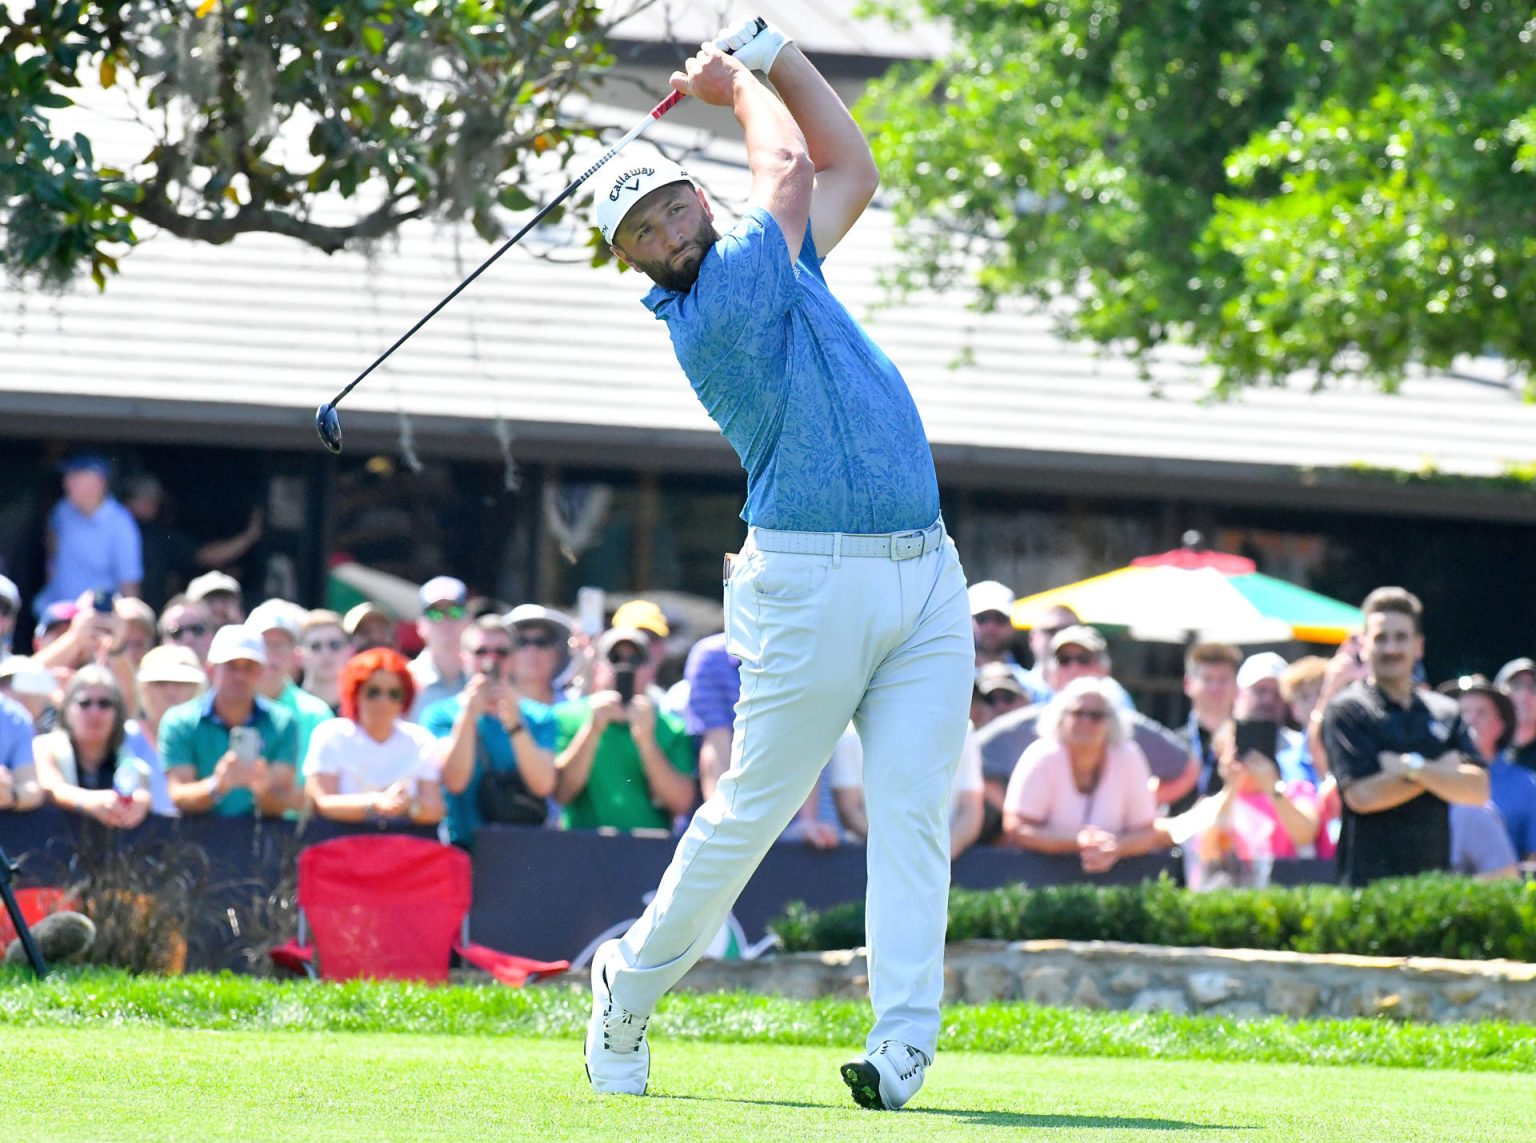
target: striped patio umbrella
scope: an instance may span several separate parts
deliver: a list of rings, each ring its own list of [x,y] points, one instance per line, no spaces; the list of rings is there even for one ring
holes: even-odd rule
[[[1359,608],[1259,572],[1252,560],[1239,556],[1184,548],[1134,560],[1126,567],[1019,599],[1011,615],[1016,628],[1031,628],[1053,607],[1066,604],[1090,625],[1125,630],[1131,638],[1144,641],[1179,643],[1206,639],[1245,644],[1298,641],[1337,644],[1361,628]]]

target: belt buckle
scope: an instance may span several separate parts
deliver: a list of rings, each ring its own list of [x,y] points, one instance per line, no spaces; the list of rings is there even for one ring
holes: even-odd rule
[[[898,560],[905,560],[919,556],[923,553],[924,531],[914,531],[892,536],[892,558]]]

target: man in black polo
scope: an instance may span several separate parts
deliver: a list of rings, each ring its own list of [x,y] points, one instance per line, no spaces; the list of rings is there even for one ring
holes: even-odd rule
[[[1371,593],[1362,606],[1365,621],[1363,652],[1370,674],[1346,688],[1330,703],[1324,716],[1322,735],[1330,765],[1338,781],[1343,802],[1342,826],[1337,853],[1339,879],[1346,884],[1362,885],[1379,878],[1450,868],[1449,803],[1481,804],[1489,798],[1489,782],[1454,699],[1416,688],[1413,671],[1423,652],[1420,600],[1400,587],[1382,587]]]

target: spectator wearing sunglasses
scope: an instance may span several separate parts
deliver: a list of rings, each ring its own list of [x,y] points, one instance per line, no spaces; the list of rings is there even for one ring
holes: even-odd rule
[[[194,650],[201,664],[207,664],[214,629],[210,612],[203,604],[183,596],[175,596],[167,603],[159,617],[159,635],[162,643],[184,646]]]
[[[449,841],[470,849],[482,824],[543,825],[549,816],[548,800],[555,786],[554,753],[557,727],[551,707],[542,700],[528,697],[508,674],[515,654],[514,637],[498,616],[486,615],[469,624],[461,638],[461,668],[468,680],[460,693],[427,706],[422,716],[422,726],[439,740],[438,754],[445,797]]]
[[[151,806],[149,764],[125,747],[127,716],[123,697],[110,670],[94,663],[78,669],[66,689],[61,709],[59,729],[32,740],[38,784],[55,805],[115,828],[132,828],[142,823]]]
[[[968,598],[972,619],[977,669],[996,664],[1004,665],[1013,673],[1021,688],[1031,701],[1043,701],[1050,696],[1043,680],[1033,678],[1014,655],[1013,642],[1016,633],[1011,618],[1015,597],[1012,589],[997,581],[987,580],[968,586]]]
[[[342,625],[342,617],[336,612],[325,609],[314,609],[307,613],[299,628],[298,657],[301,672],[300,685],[303,690],[325,702],[333,713],[340,713],[340,672],[348,657],[349,644]]]
[[[1148,852],[1166,843],[1154,825],[1156,806],[1151,790],[1151,773],[1140,749],[1130,738],[1130,721],[1104,677],[1083,676],[1065,685],[1044,709],[1038,721],[1039,738],[1024,752],[1009,782],[1004,801],[1004,838],[1015,847],[1048,854],[1075,854],[1086,873],[1107,872],[1120,858]]]
[[[342,822],[407,821],[417,824],[434,824],[443,818],[444,804],[436,759],[437,741],[429,731],[403,718],[416,692],[408,661],[392,648],[374,648],[352,657],[342,669],[340,685],[342,714],[316,728],[303,764],[306,797],[319,816]]]
[[[599,640],[594,668],[594,693],[555,707],[558,730],[555,797],[564,807],[561,824],[567,829],[671,829],[674,818],[691,810],[695,794],[693,745],[680,718],[660,710],[647,691],[654,677],[649,633],[637,628],[609,628]]]
[[[461,644],[464,631],[471,621],[468,612],[468,589],[463,581],[445,574],[431,579],[421,586],[418,593],[421,615],[416,624],[416,630],[423,642],[423,649],[409,664],[417,696],[406,717],[418,723],[424,711],[430,705],[458,694],[464,686],[469,674],[461,667]]]
[[[563,697],[557,693],[556,681],[569,663],[573,621],[562,612],[536,604],[522,604],[510,610],[502,621],[511,638],[513,653],[510,659],[510,680],[522,697],[551,707]]]

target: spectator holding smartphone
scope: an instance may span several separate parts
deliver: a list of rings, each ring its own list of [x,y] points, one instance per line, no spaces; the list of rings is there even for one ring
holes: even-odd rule
[[[565,828],[670,829],[674,818],[691,810],[695,794],[693,745],[678,717],[659,710],[647,691],[653,680],[649,634],[637,628],[611,628],[600,637],[593,669],[595,693],[556,706],[557,742],[555,798],[563,805],[562,823]]]
[[[228,816],[257,812],[272,817],[300,808],[303,794],[296,781],[298,731],[289,712],[258,693],[267,650],[262,635],[241,625],[228,625],[215,632],[208,657],[213,686],[205,695],[167,711],[160,724],[159,745],[173,801],[182,814],[213,813]]]
[[[112,828],[132,828],[142,823],[151,806],[149,764],[124,747],[127,715],[122,694],[109,670],[90,664],[76,672],[66,689],[58,729],[33,739],[34,760],[39,785],[58,807],[84,815]]]

